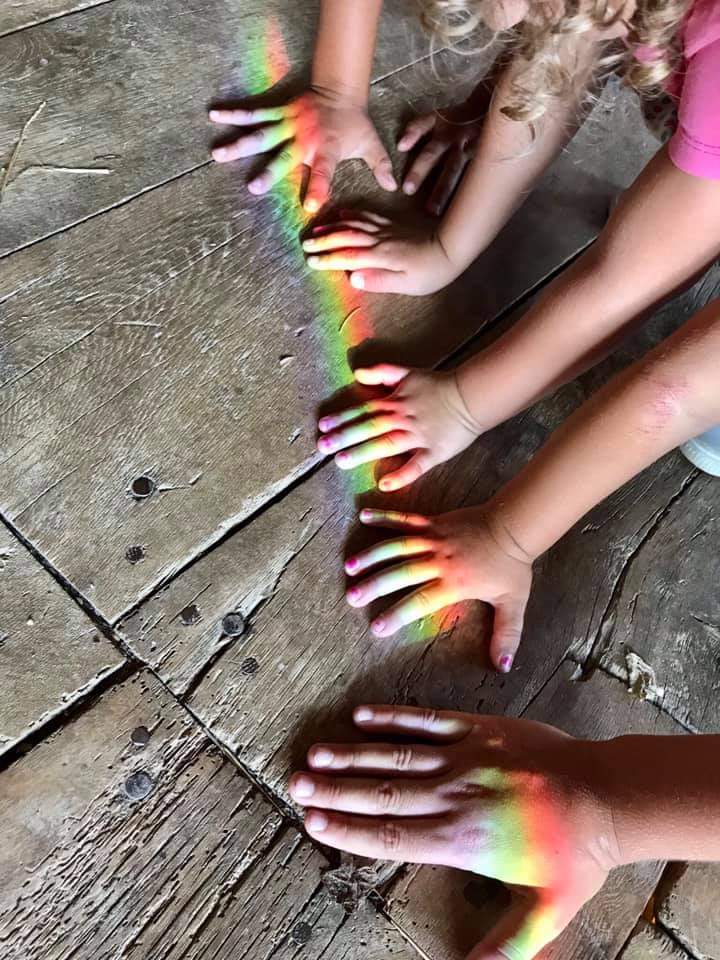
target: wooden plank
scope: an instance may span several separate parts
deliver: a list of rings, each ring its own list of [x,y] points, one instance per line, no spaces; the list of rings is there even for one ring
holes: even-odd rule
[[[627,160],[612,170],[598,151],[581,139],[483,258],[460,281],[433,298],[370,297],[360,301],[342,278],[337,289],[305,272],[295,245],[286,243],[288,210],[271,202],[254,202],[238,188],[236,171],[209,166],[69,232],[12,256],[3,277],[4,308],[0,400],[0,454],[8,479],[0,508],[108,620],[114,621],[144,595],[319,460],[313,444],[315,405],[347,375],[346,354],[427,364],[439,360],[589,241],[602,223],[610,196],[628,173]],[[402,104],[426,83],[426,69],[417,66],[383,83],[379,115],[385,130],[394,123]],[[166,491],[137,503],[127,492],[134,479],[149,472]],[[369,174],[347,167],[344,197],[369,193]],[[337,328],[360,302],[368,312],[364,329]],[[145,561],[131,564],[124,558],[129,547],[144,547]],[[628,135],[621,123],[617,135],[624,144]],[[575,196],[582,190],[587,202],[580,206]],[[369,336],[361,351],[350,348]],[[600,118],[585,136],[595,136]]]
[[[431,959],[453,960],[464,956],[498,918],[505,901],[498,898],[496,886],[467,873],[436,868],[415,867],[403,878],[390,895],[386,910]],[[564,663],[524,714],[528,718],[553,724],[576,736],[594,739],[604,739],[623,733],[667,734],[682,732],[681,728],[654,707],[629,696],[618,681],[598,673],[588,682],[574,682],[574,664]],[[616,955],[628,937],[654,890],[662,870],[662,864],[646,863],[614,871],[605,886],[586,906],[559,938],[543,951],[543,960],[605,960]]]
[[[717,894],[720,887],[720,865],[713,863],[671,864],[666,871],[657,892],[655,907],[658,922],[698,960],[714,960],[720,956],[720,922],[717,909]]]
[[[0,699],[0,756],[26,735],[88,693],[126,661],[111,643],[99,633],[90,619],[52,577],[6,529],[0,526],[0,668],[6,693]]]
[[[286,57],[296,71],[309,61],[317,13],[317,1],[291,8],[281,0],[188,0],[179,15],[175,0],[159,0],[145,8],[140,19],[135,0],[117,0],[7,36],[0,43],[0,96],[6,106],[0,119],[0,158],[7,163],[24,124],[41,104],[46,105],[28,131],[2,195],[2,229],[0,256],[94,214],[209,161],[208,147],[219,131],[207,122],[206,107],[215,99],[239,98],[266,86],[277,62]],[[377,51],[374,76],[384,76],[427,52],[427,40],[421,41],[417,18],[407,17],[407,0],[390,0],[382,18],[383,32]],[[72,174],[49,170],[47,166],[108,169],[110,174]],[[284,52],[273,38],[282,37]]]
[[[144,672],[107,693],[85,713],[0,775],[0,875],[0,940],[6,960],[41,960],[162,957],[166,960],[229,960],[240,955],[250,960],[288,960],[301,950],[304,957],[319,958],[335,938],[345,943],[343,957],[361,955],[347,940],[345,911],[322,885],[325,858],[284,822],[279,814],[206,739],[203,732],[150,675]],[[379,943],[386,937],[401,944],[400,957],[412,956],[399,934],[376,914],[360,914],[357,926]]]
[[[110,0],[5,0],[0,21],[0,36],[32,26],[32,25],[73,13],[104,3],[110,2]]]
[[[628,942],[617,960],[690,960],[689,955],[657,927],[644,921],[640,921]]]

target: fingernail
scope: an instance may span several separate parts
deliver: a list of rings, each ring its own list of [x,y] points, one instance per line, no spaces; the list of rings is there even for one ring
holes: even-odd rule
[[[364,289],[365,284],[362,274],[356,273],[352,273],[350,278],[350,282],[353,287],[357,289]]]
[[[362,592],[360,588],[356,586],[354,586],[347,591],[347,596],[349,600],[354,601],[359,600],[361,596]]]
[[[307,830],[312,833],[316,833],[324,831],[327,827],[329,822],[327,815],[321,811],[315,810],[312,811],[306,816],[305,823]]]
[[[324,767],[330,766],[333,762],[335,758],[334,753],[329,749],[321,747],[313,750],[311,756],[311,761],[313,766]]]
[[[265,188],[265,183],[263,179],[259,178],[254,180],[253,180],[248,183],[248,189],[251,193],[255,194],[259,194],[263,192]]]
[[[382,634],[386,626],[386,621],[382,618],[377,618],[372,622],[371,626],[371,630],[376,634]]]
[[[312,250],[315,242],[313,239],[307,239],[302,242],[302,247],[306,250]]]
[[[319,262],[319,257],[315,256],[311,256],[307,258],[307,264],[312,267],[315,267],[320,261]]]
[[[322,437],[317,441],[317,445],[320,450],[327,453],[331,452],[333,447],[333,443],[331,439],[327,437]]]
[[[212,109],[209,112],[209,116],[210,118],[215,120],[220,119],[221,114],[218,110]]]
[[[375,518],[377,512],[368,508],[362,508],[359,515],[361,521],[369,521]]]
[[[403,192],[408,195],[411,195],[415,193],[417,188],[413,182],[406,182],[403,186]]]
[[[500,671],[504,673],[509,673],[512,667],[513,663],[513,656],[508,654],[504,654],[500,659],[499,663]]]
[[[291,789],[292,794],[294,797],[306,799],[312,796],[315,791],[315,784],[309,777],[301,775],[294,780]]]
[[[373,719],[373,714],[372,710],[368,707],[364,706],[360,706],[355,709],[354,714],[354,719],[359,722],[365,722],[369,721]]]
[[[307,198],[304,204],[305,211],[312,213],[316,213],[319,209],[320,205],[316,198]]]
[[[383,491],[389,491],[393,489],[394,485],[392,481],[383,478],[379,482],[379,488]]]
[[[339,465],[347,465],[349,461],[349,455],[345,452],[341,452],[335,455],[335,460]]]
[[[332,424],[329,418],[321,418],[318,422],[318,426],[320,430],[327,430],[331,428]]]
[[[225,157],[226,153],[226,148],[214,148],[211,152],[213,158],[217,159],[221,159]]]
[[[357,558],[348,558],[345,562],[345,566],[346,570],[350,572],[356,569],[357,565]]]

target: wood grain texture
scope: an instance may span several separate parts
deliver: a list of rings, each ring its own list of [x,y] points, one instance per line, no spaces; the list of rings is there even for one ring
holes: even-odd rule
[[[720,865],[715,863],[690,863],[686,864],[671,864],[664,874],[656,895],[655,910],[658,921],[675,939],[681,943],[696,960],[718,960],[720,956],[720,918],[718,914],[718,891],[720,887]]]
[[[103,210],[209,161],[208,147],[219,131],[206,120],[210,102],[236,99],[265,88],[278,64],[286,58],[297,75],[310,59],[318,2],[290,6],[280,0],[188,0],[180,13],[174,0],[158,0],[140,12],[134,0],[116,0],[0,39],[0,95],[6,107],[0,119],[0,162],[7,163],[22,127],[40,104],[45,103],[43,112],[32,125],[2,194],[0,256]],[[382,37],[378,44],[374,76],[385,76],[427,52],[427,40],[421,40],[417,19],[408,14],[408,0],[390,0],[384,13]],[[110,169],[109,175],[71,174],[37,168],[52,166]],[[271,23],[284,43],[284,52],[266,32]]]
[[[468,873],[437,868],[413,867],[389,894],[387,911],[432,960],[460,960],[497,920],[507,901],[498,894],[498,886]],[[574,664],[564,663],[523,714],[527,718],[553,724],[576,736],[591,739],[605,739],[627,732],[650,734],[683,733],[682,729],[653,706],[630,697],[617,680],[596,673],[590,682],[574,681]],[[663,865],[647,863],[614,871],[603,888],[585,907],[565,931],[541,953],[543,960],[606,960],[617,955],[636,923],[656,885]]]
[[[691,960],[688,954],[675,942],[660,929],[644,921],[640,921],[628,942],[620,954],[617,960]]]
[[[36,24],[60,17],[70,13],[74,13],[104,3],[111,2],[111,0],[5,0],[0,17],[0,36],[32,26]]]
[[[124,659],[108,640],[99,634],[94,624],[31,554],[4,527],[0,527],[0,667],[4,691],[0,699],[0,755],[25,736],[90,691],[123,663]]]
[[[316,407],[347,362],[382,358],[424,364],[440,360],[584,245],[602,224],[609,199],[622,178],[587,141],[578,141],[576,151],[564,158],[492,248],[459,282],[432,298],[371,297],[367,301],[370,338],[355,349],[335,331],[359,300],[342,280],[347,311],[340,315],[303,267],[295,240],[288,240],[285,207],[250,199],[238,186],[238,171],[208,166],[73,230],[13,255],[2,278],[3,348],[0,358],[0,458],[9,478],[0,507],[108,620],[113,621],[148,592],[319,460],[313,442]],[[427,68],[417,66],[384,81],[377,109],[385,129],[396,123],[403,102],[426,85]],[[345,198],[371,192],[370,174],[352,165],[345,169]],[[164,490],[140,503],[127,496],[129,484],[148,472]],[[144,547],[145,559],[132,565],[124,558],[129,547]]]
[[[142,673],[109,691],[85,713],[17,762],[0,776],[0,876],[0,940],[6,960],[83,960],[124,957],[139,960],[230,960],[241,955],[248,960],[288,960],[302,950],[303,957],[320,958],[337,938],[341,957],[358,957],[357,940],[346,936],[347,914],[322,885],[326,860],[283,819],[206,739],[202,731],[149,674]],[[400,958],[413,956],[402,937],[373,910],[356,917],[356,937],[365,936],[375,944],[371,955],[382,957],[380,945],[388,941]]]

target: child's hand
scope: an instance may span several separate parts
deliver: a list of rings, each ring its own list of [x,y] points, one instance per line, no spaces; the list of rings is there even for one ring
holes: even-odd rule
[[[308,265],[317,270],[350,270],[350,282],[354,287],[371,292],[389,292],[416,295],[430,294],[446,286],[459,275],[460,269],[452,263],[436,236],[429,234],[410,233],[381,215],[365,211],[343,211],[344,221],[316,227],[313,236],[303,241],[303,249],[308,255]]]
[[[392,491],[408,485],[434,466],[447,460],[467,447],[482,431],[482,427],[473,420],[466,408],[458,389],[454,373],[413,370],[390,364],[382,364],[354,371],[356,380],[364,385],[382,385],[395,388],[387,397],[370,400],[335,414],[323,416],[319,421],[320,436],[317,447],[324,454],[335,453],[335,462],[343,469],[351,469],[361,464],[404,453],[413,453],[404,465],[382,477],[378,484],[382,491]]]
[[[490,604],[496,609],[489,655],[499,671],[510,671],[521,638],[524,616],[532,581],[532,561],[513,540],[493,513],[485,507],[474,507],[450,512],[433,518],[413,514],[373,509],[361,509],[360,520],[367,525],[393,528],[401,532],[397,538],[379,543],[346,560],[345,569],[349,576],[357,576],[380,564],[393,563],[355,583],[346,593],[347,600],[353,607],[364,607],[375,600],[412,586],[418,588],[371,621],[371,630],[376,636],[388,637],[404,626],[457,602],[476,599]]]
[[[364,160],[370,168],[380,186],[387,190],[395,190],[397,186],[392,170],[391,161],[365,109],[330,93],[311,90],[282,107],[247,109],[210,109],[209,117],[213,122],[253,129],[243,133],[234,142],[212,149],[212,157],[220,163],[274,151],[263,170],[249,182],[248,187],[253,194],[264,194],[278,181],[303,164],[311,168],[303,207],[309,212],[316,213],[328,198],[335,169],[342,160],[356,158]]]
[[[474,153],[484,120],[486,104],[481,107],[478,103],[469,101],[461,106],[440,112],[433,112],[416,118],[408,123],[398,143],[398,149],[402,152],[409,152],[424,137],[428,137],[418,152],[402,182],[402,191],[409,195],[415,194],[434,168],[440,167],[436,182],[426,203],[427,210],[436,215],[443,212]]]
[[[291,797],[308,808],[304,821],[309,834],[323,844],[366,857],[447,865],[498,879],[511,886],[513,904],[491,933],[472,951],[468,960],[528,960],[564,929],[583,904],[597,892],[619,859],[609,806],[605,798],[598,745],[573,738],[552,727],[528,721],[398,706],[360,706],[353,712],[356,725],[368,734],[416,741],[313,745],[308,752],[309,773],[295,773],[290,782]]]

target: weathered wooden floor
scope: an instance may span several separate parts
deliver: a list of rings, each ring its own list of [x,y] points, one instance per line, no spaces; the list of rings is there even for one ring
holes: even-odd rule
[[[489,252],[450,290],[423,300],[357,296],[340,278],[344,311],[302,264],[289,198],[254,200],[242,186],[248,167],[210,163],[207,104],[261,89],[281,52],[266,45],[277,35],[298,78],[310,51],[316,5],[254,0],[10,0],[0,11],[0,640],[0,954],[8,960],[384,958],[459,958],[479,937],[498,909],[498,890],[482,879],[447,870],[362,864],[319,848],[306,839],[286,791],[287,777],[315,736],[342,736],[352,704],[363,698],[532,716],[589,738],[630,731],[687,733],[720,730],[719,486],[673,453],[598,508],[540,562],[517,670],[502,679],[485,660],[486,611],[474,606],[438,638],[371,644],[366,617],[344,604],[340,558],[359,505],[379,498],[358,491],[314,450],[317,404],[348,377],[348,354],[433,365],[455,358],[516,314],[601,229],[609,206],[653,149],[631,97],[609,88],[584,129]],[[720,957],[713,866],[649,864],[617,873],[545,956],[565,960]],[[720,270],[714,268],[605,365],[483,438],[461,457],[428,477],[403,501],[430,512],[482,500],[527,459],[559,421],[609,374],[718,291]],[[387,0],[374,72],[372,110],[389,144],[408,113],[441,97],[408,1]],[[336,196],[409,211],[411,203],[378,194],[365,170],[348,164]],[[346,315],[362,302],[366,331],[339,329]],[[638,661],[653,673],[644,682],[629,671]],[[441,53],[449,72],[468,67]]]

